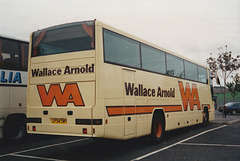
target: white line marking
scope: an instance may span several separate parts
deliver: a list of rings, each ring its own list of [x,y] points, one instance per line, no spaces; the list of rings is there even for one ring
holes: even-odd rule
[[[15,154],[20,153],[21,153],[37,150],[47,148],[56,146],[68,144],[81,141],[87,140],[90,138],[83,138],[85,139],[80,139],[66,142],[54,144],[41,147],[30,149],[17,152],[15,152]]]
[[[150,156],[157,153],[165,150],[180,144],[187,141],[199,136],[212,131],[222,128],[227,126],[228,125],[225,125],[211,129],[208,130],[195,135],[186,139],[182,140],[178,142],[163,148],[149,153],[140,157],[133,159],[132,161],[140,160]]]
[[[47,148],[56,146],[68,144],[81,141],[87,140],[90,138],[82,138],[84,139],[80,139],[66,142],[54,144],[40,147],[36,148],[34,148],[26,150],[15,152],[2,155],[0,155],[0,158],[3,157],[14,154],[22,153],[36,150]]]
[[[223,147],[240,147],[240,145],[234,145],[220,144],[208,144],[194,143],[180,143],[180,145],[188,145],[201,146],[210,146]]]
[[[9,154],[12,156],[21,157],[35,159],[45,160],[56,161],[66,161],[64,160],[55,159],[47,158],[40,157],[32,156],[25,155],[15,154]]]

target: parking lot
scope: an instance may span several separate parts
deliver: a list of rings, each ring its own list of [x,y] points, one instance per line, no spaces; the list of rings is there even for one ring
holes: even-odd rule
[[[0,144],[0,161],[25,160],[23,161],[30,160],[210,160],[234,160],[232,161],[240,160],[240,129],[240,115],[227,115],[226,119],[221,117],[223,116],[216,110],[216,119],[207,126],[203,127],[199,125],[195,126],[167,132],[164,141],[160,144],[152,144],[146,137],[142,138],[123,141],[100,139],[95,140],[93,139],[78,137],[69,137],[49,136],[41,135],[33,137],[26,141],[21,143],[8,143],[1,141]]]
[[[208,130],[202,132],[194,136],[178,142],[169,147],[157,150],[157,151],[148,154],[142,157],[135,159],[136,160],[227,160],[231,160],[235,161],[240,159],[240,153],[239,155],[240,146],[239,129],[240,125],[239,124],[228,125],[224,125]]]

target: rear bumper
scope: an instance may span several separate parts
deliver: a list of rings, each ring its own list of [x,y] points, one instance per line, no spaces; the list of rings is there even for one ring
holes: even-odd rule
[[[103,137],[103,125],[70,125],[72,126],[67,125],[49,124],[49,125],[38,123],[27,123],[27,132],[31,134],[40,134],[57,135],[61,135],[74,136],[93,137]]]

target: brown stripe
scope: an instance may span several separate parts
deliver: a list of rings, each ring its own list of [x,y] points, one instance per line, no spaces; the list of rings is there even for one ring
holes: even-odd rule
[[[123,115],[124,114],[123,110],[125,110],[121,107],[107,107],[108,114],[109,116],[118,115]]]
[[[172,106],[135,106],[128,106],[124,108],[125,107],[117,106],[107,106],[107,111],[109,116],[126,115],[135,114],[147,114],[152,113],[155,108],[163,108],[165,112],[175,112],[182,111],[182,106],[180,105],[176,105]]]

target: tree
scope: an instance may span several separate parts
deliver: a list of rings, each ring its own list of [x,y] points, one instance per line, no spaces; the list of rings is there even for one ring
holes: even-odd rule
[[[232,76],[233,80],[232,82],[227,82],[226,85],[227,86],[229,91],[230,91],[232,96],[234,99],[235,102],[235,98],[238,93],[239,91],[240,93],[240,77],[238,73],[234,76]]]
[[[222,47],[219,48],[220,53],[219,53],[217,58],[214,58],[212,53],[210,53],[211,56],[206,61],[209,66],[212,77],[218,79],[222,79],[224,84],[224,106],[225,104],[225,89],[227,80],[232,74],[240,69],[240,65],[238,61],[238,58],[240,58],[240,55],[237,55],[235,59],[233,56],[231,51],[228,51],[227,45],[225,45],[225,50],[224,52]]]

